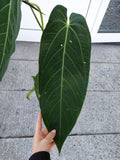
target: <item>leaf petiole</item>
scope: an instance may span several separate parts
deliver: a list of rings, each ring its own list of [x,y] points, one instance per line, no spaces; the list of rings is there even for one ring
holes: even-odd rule
[[[43,25],[43,16],[42,16],[42,13],[40,7],[37,4],[34,4],[34,3],[30,3],[29,0],[23,1],[24,3],[28,4],[30,6],[30,8],[38,24],[40,27],[42,31],[44,30],[44,25]],[[38,12],[39,11],[40,14],[40,17],[41,17],[41,23],[42,23],[42,26],[39,21],[33,9],[34,6],[34,9],[36,8]],[[30,4],[31,4],[31,5]],[[36,7],[37,7],[37,8]]]
[[[31,3],[32,5],[36,7],[39,11],[41,19],[42,28],[42,32],[44,29],[43,16],[42,14],[43,14],[41,11],[40,7],[36,4],[35,3]]]
[[[22,2],[23,2],[34,9],[39,12],[40,11],[29,2],[26,0],[22,0]]]
[[[35,88],[32,88],[26,96],[27,99],[30,100],[29,97],[31,94],[31,93],[35,91]]]

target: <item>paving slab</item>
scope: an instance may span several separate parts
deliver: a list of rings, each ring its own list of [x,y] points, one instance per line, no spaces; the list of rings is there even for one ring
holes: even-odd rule
[[[14,54],[12,55],[11,59],[24,60],[34,60],[38,61],[39,53],[39,49],[40,43],[25,42],[16,42],[16,49]]]
[[[92,44],[91,57],[91,62],[101,62],[116,63],[120,63],[120,46],[118,45],[116,45],[112,44],[114,45],[103,44],[105,45],[101,44]],[[40,43],[17,42],[16,45],[16,50],[12,57],[11,58],[11,59],[26,60],[34,60],[38,61],[39,53],[39,49]]]
[[[32,76],[35,76],[38,72],[38,65],[37,61],[27,62],[29,61],[23,61],[11,60],[9,64],[9,66],[7,72],[6,72],[4,77],[3,78],[1,83],[0,84],[0,90],[31,90],[34,86],[34,85],[33,81]]]
[[[91,63],[90,74],[88,88],[88,90],[98,90],[105,91],[103,90],[112,91],[120,91],[120,64],[116,64],[102,63]]]
[[[94,44],[92,45],[91,58],[91,62],[100,62],[98,63],[102,62],[103,64],[103,62],[108,63],[120,63],[120,45],[116,45],[104,44]]]
[[[110,160],[120,160],[120,53],[120,46],[114,45],[92,44],[91,62],[90,75],[87,95],[80,115],[78,118],[77,122],[70,135],[67,139],[64,146],[62,151],[61,158],[58,157],[57,149],[55,148],[52,152],[51,156],[52,160]],[[28,159],[31,154],[32,146],[32,135],[33,137],[36,122],[39,111],[39,105],[36,97],[34,92],[30,97],[30,101],[26,100],[26,95],[29,90],[33,88],[33,81],[31,77],[37,75],[38,69],[39,43],[35,43],[17,42],[16,50],[14,55],[12,56],[12,60],[10,61],[8,69],[0,85],[0,160],[23,160]]]
[[[78,136],[72,136],[68,137],[63,146],[61,153],[61,157],[58,156],[58,153],[56,148],[54,148],[51,154],[51,159],[54,160],[100,160],[119,160],[120,158],[120,136],[119,134],[117,135],[102,135]],[[28,160],[31,154],[32,146],[32,138],[19,138],[21,139],[16,138],[14,139],[0,139],[0,156],[1,156],[0,160]]]
[[[28,92],[10,91],[2,91],[4,92],[0,92],[0,137],[12,137],[29,136],[33,136],[37,118],[38,114],[40,110],[38,101],[35,95],[35,93],[30,96],[30,101],[26,99],[26,96]]]
[[[27,61],[23,61],[11,60],[9,66],[9,67],[1,83],[0,84],[0,90],[29,90],[33,88],[34,84],[33,83],[33,79],[30,77],[36,75],[38,71],[38,65],[37,61],[30,61],[32,62]],[[91,63],[88,90],[113,90],[120,91],[120,64],[99,63]]]
[[[71,134],[89,134],[110,133],[120,133],[120,92],[87,92],[87,94],[83,108],[75,126],[72,131]],[[27,92],[23,91],[19,92],[19,91],[4,91],[0,92],[0,137],[18,137],[33,136],[36,122],[39,111],[40,111],[38,101],[34,93],[30,97],[30,101],[27,100],[26,97]]]

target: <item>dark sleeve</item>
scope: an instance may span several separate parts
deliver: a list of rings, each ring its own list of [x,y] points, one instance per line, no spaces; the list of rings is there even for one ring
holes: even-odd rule
[[[42,152],[37,152],[31,156],[29,160],[50,160],[50,154],[49,153],[45,151],[40,151]]]

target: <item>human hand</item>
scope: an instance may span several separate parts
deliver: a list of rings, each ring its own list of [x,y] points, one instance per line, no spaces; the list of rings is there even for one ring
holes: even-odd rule
[[[32,154],[33,154],[40,151],[45,151],[50,153],[50,152],[55,145],[55,141],[54,143],[53,139],[54,138],[56,134],[56,130],[52,130],[52,131],[48,133],[48,131],[46,127],[42,132],[42,117],[41,113],[39,113],[38,118],[36,125],[35,133],[33,139],[33,147]]]

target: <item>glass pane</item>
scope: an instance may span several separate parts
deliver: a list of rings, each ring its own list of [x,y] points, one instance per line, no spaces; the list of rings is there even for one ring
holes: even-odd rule
[[[104,17],[101,25],[98,32],[101,33],[120,33],[120,0],[111,0],[105,15]]]

